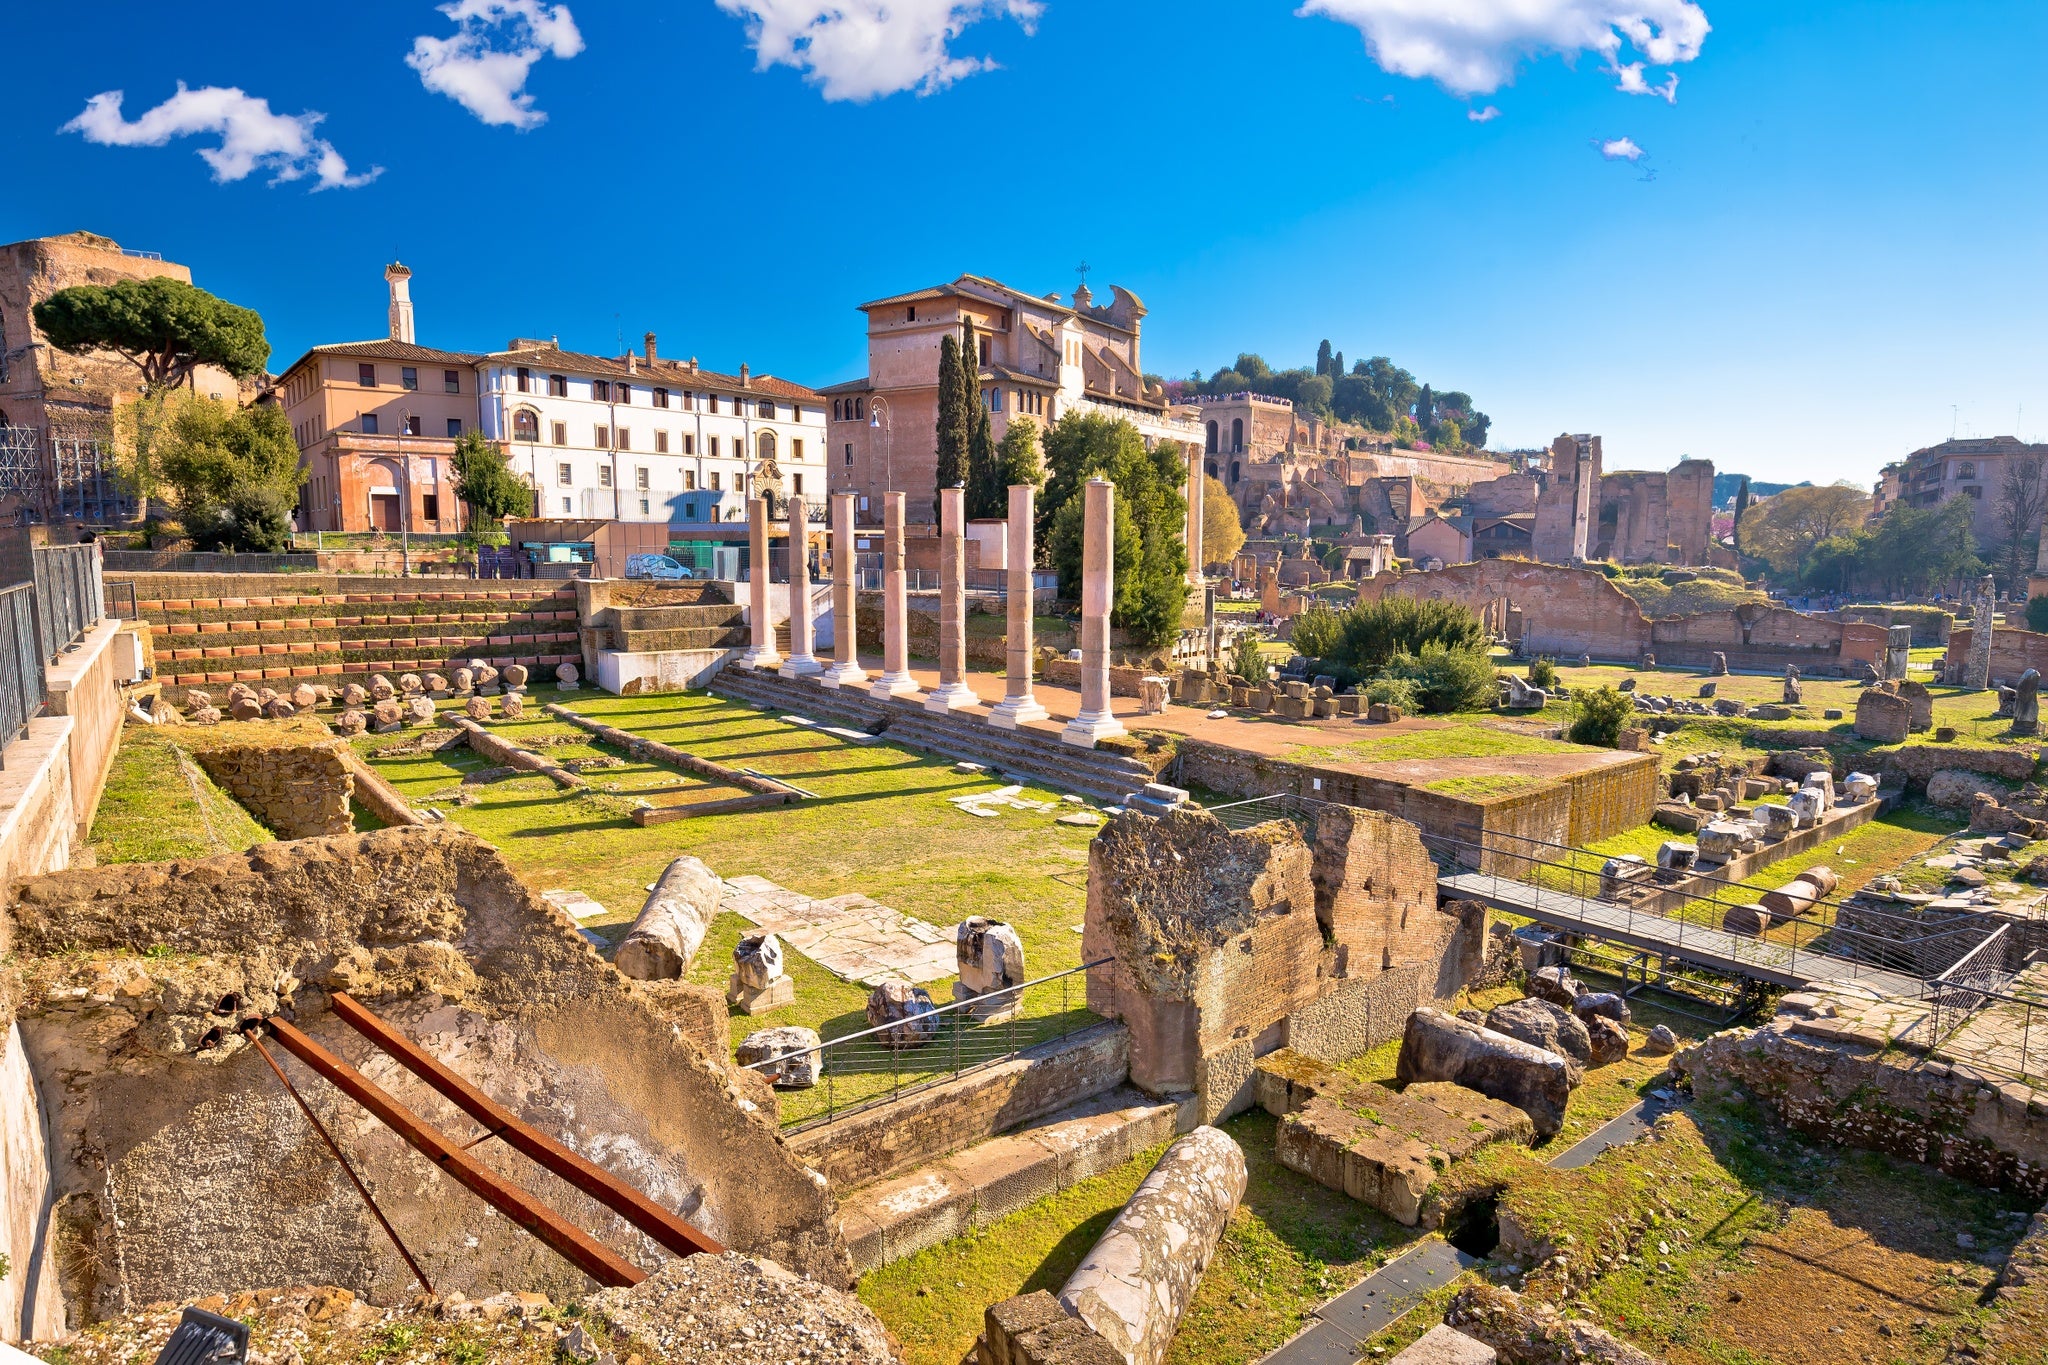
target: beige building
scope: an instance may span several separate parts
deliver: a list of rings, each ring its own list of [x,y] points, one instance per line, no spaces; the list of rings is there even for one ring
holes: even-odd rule
[[[129,504],[110,477],[113,409],[141,394],[141,374],[128,359],[108,352],[73,356],[50,345],[33,322],[34,305],[66,288],[164,276],[191,284],[191,271],[152,252],[124,249],[108,237],[81,231],[0,246],[0,517],[11,517],[25,507],[44,519],[73,518],[96,523],[122,519]],[[242,395],[241,383],[219,369],[201,366],[188,381],[194,391],[233,401]]]
[[[272,391],[290,423],[309,477],[301,492],[300,528],[314,531],[454,532],[462,530],[450,463],[456,440],[479,421],[477,355],[416,345],[407,267],[395,263],[385,271],[390,292],[389,335],[380,339],[315,346],[285,370]]]
[[[1098,306],[1085,283],[1066,306],[1057,295],[1031,296],[984,277],[964,274],[953,282],[862,304],[868,336],[868,375],[819,390],[828,407],[830,488],[856,492],[863,522],[877,521],[883,491],[905,491],[909,520],[929,524],[935,517],[937,385],[941,344],[946,336],[961,337],[964,323],[974,327],[979,385],[997,441],[1020,415],[1046,429],[1068,412],[1095,412],[1132,422],[1149,444],[1164,439],[1197,444],[1202,430],[1190,415],[1170,411],[1162,387],[1144,380],[1139,346],[1146,307],[1126,289],[1113,286],[1110,303]]]

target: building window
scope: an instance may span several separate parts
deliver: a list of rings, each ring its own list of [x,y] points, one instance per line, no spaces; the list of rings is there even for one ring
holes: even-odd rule
[[[655,453],[669,453],[669,433],[665,430],[656,430],[655,435]]]
[[[697,519],[697,504],[694,502],[686,502],[683,507],[684,519],[693,521]]]
[[[776,459],[777,449],[777,444],[774,432],[760,432],[757,442],[758,458],[763,461],[770,461]]]
[[[639,510],[642,515],[648,515],[650,512],[650,500],[643,496],[639,501]]]
[[[572,499],[565,495],[561,500],[561,511],[564,516],[570,515],[572,509]]]
[[[1232,453],[1243,453],[1244,425],[1242,418],[1232,420]]]
[[[991,358],[991,337],[984,336],[978,338],[978,360],[981,365],[989,365]]]
[[[906,321],[912,322],[916,321],[916,310],[914,305],[910,305],[906,307]]]
[[[513,436],[515,441],[538,442],[538,421],[537,414],[530,410],[519,410],[513,414]]]
[[[695,451],[694,434],[685,433],[682,439],[683,442],[682,453],[686,455],[694,455]]]
[[[763,400],[758,405],[758,416],[765,419],[774,419],[776,415],[776,405],[771,401]]]
[[[838,421],[842,420],[841,413],[841,401],[836,399],[832,403],[832,421]]]
[[[463,426],[462,419],[458,417],[446,418],[446,433],[448,437],[459,438],[462,434]]]
[[[851,467],[854,463],[854,449],[852,443],[846,443],[844,447],[844,462],[846,466]]]
[[[624,382],[620,382],[614,385],[614,399],[617,403],[630,405],[631,400],[631,384]]]
[[[855,420],[864,420],[865,416],[865,403],[864,398],[856,398],[854,405],[854,416]]]
[[[717,471],[713,471],[708,474],[708,479],[707,486],[708,490],[714,492],[721,491],[721,476]]]
[[[609,380],[592,380],[592,397],[594,401],[607,402],[611,397]]]
[[[712,458],[718,458],[720,453],[720,438],[715,435],[708,437],[708,455]]]
[[[715,415],[720,411],[718,405],[719,401],[717,394],[707,394],[705,411],[710,414]]]
[[[531,374],[529,368],[521,366],[516,369],[516,390],[523,393],[531,392]]]
[[[430,523],[439,522],[438,494],[430,493],[421,495],[422,519]]]
[[[460,372],[456,370],[444,370],[444,392],[451,394],[457,394],[461,393],[460,378]]]
[[[418,436],[423,434],[422,419],[419,415],[407,415],[404,420],[404,431],[406,435]]]
[[[548,391],[550,396],[559,397],[568,397],[568,382],[566,376],[555,374],[551,374],[548,381],[549,385]]]
[[[419,388],[418,379],[418,372],[416,367],[401,367],[401,387],[409,391],[415,391]]]
[[[556,421],[551,424],[552,444],[556,446],[567,446],[567,426],[565,422]]]
[[[792,493],[797,496],[803,495],[803,475],[799,472],[793,472],[791,476],[792,482]]]
[[[635,474],[635,486],[638,490],[645,491],[650,489],[650,477],[648,467],[636,467]]]
[[[631,449],[630,430],[626,428],[618,428],[616,434],[616,447],[621,450]]]
[[[1956,477],[1960,479],[1969,479],[1977,476],[1973,462],[1964,462],[1958,466]]]
[[[379,434],[378,415],[373,413],[364,413],[360,419],[362,434]]]
[[[804,456],[803,442],[801,438],[796,438],[792,440],[792,459],[795,461],[801,461]]]
[[[609,465],[600,465],[598,471],[598,477],[600,488],[612,488],[612,471]]]
[[[374,364],[359,364],[358,382],[360,387],[376,387],[375,368]]]
[[[682,407],[684,411],[689,411],[694,410],[694,401],[695,395],[689,391],[682,392]]]
[[[572,482],[572,465],[567,462],[560,462],[558,466],[558,484],[562,486],[570,486]]]
[[[684,482],[684,491],[689,492],[694,492],[697,488],[695,471],[685,471],[683,476]]]
[[[669,391],[665,388],[657,387],[652,390],[652,405],[657,408],[666,409],[670,406],[669,399]]]
[[[801,405],[793,405],[791,421],[800,422],[803,420],[803,410]]]

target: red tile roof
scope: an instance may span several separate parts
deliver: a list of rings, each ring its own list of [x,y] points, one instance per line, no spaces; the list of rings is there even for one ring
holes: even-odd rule
[[[811,401],[817,400],[821,394],[814,389],[767,374],[752,374],[743,382],[740,376],[692,368],[685,363],[661,357],[650,363],[637,355],[618,358],[568,352],[550,346],[493,352],[477,358],[480,363],[525,364],[537,370],[568,371],[653,385],[663,385]]]

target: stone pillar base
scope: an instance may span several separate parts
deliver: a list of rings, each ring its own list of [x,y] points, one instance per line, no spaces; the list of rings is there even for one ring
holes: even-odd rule
[[[760,648],[749,646],[735,662],[740,667],[758,670],[773,670],[779,668],[783,658],[772,648]]]
[[[1092,748],[1099,739],[1127,734],[1126,728],[1108,712],[1094,713],[1083,712],[1064,727],[1061,734],[1062,742],[1084,748]]]
[[[823,666],[814,656],[793,654],[782,663],[777,671],[781,677],[795,678],[815,675],[823,671]]]
[[[870,697],[881,700],[899,696],[915,696],[921,691],[915,679],[909,672],[894,673],[884,672],[873,681],[869,689]]]
[[[827,688],[856,687],[869,681],[869,675],[856,663],[835,663],[818,675],[817,681]]]
[[[981,699],[966,685],[958,682],[943,685],[926,694],[925,709],[932,712],[946,712],[981,705]]]
[[[992,710],[987,722],[999,728],[1018,729],[1023,723],[1046,719],[1050,713],[1032,697],[1013,698],[1007,697]]]
[[[744,984],[736,972],[729,976],[727,995],[729,1005],[746,1015],[758,1015],[794,1003],[795,996],[793,979],[786,976],[779,977],[768,986],[757,990]]]

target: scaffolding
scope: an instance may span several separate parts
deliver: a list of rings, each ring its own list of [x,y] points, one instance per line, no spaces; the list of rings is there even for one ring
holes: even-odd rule
[[[0,425],[0,500],[14,498],[40,510],[42,500],[43,466],[38,429],[32,427]]]
[[[53,437],[50,442],[50,467],[54,475],[54,519],[74,519],[94,526],[133,521],[136,503],[116,474],[112,451],[98,439],[61,439]]]

